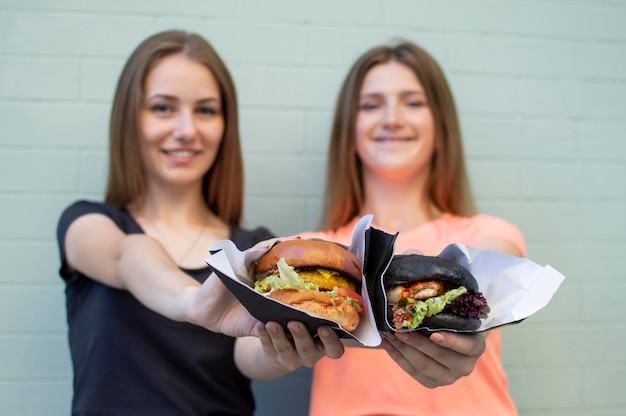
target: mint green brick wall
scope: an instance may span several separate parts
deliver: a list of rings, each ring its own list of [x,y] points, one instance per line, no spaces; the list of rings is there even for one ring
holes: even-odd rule
[[[619,295],[626,290],[623,262],[626,245],[626,4],[623,0],[351,0],[183,1],[0,0],[0,263],[0,415],[69,415],[71,392],[71,369],[67,347],[63,287],[59,278],[54,226],[62,209],[76,198],[102,198],[106,176],[108,112],[115,82],[125,58],[140,41],[154,32],[177,27],[206,35],[226,61],[235,79],[240,101],[247,189],[245,208],[247,225],[265,224],[281,235],[317,227],[323,187],[323,169],[335,96],[350,64],[368,47],[400,36],[426,47],[442,65],[452,85],[460,113],[471,177],[481,211],[503,216],[520,227],[527,239],[529,258],[562,271],[568,277],[549,306],[520,325],[504,329],[504,358],[511,390],[522,415],[626,415],[626,398],[621,389],[626,372],[626,308]]]

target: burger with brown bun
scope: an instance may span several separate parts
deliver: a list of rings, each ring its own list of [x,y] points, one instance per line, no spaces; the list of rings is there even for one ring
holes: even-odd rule
[[[388,306],[388,322],[396,330],[424,328],[431,330],[449,329],[460,331],[475,331],[480,327],[482,318],[486,317],[490,309],[485,298],[479,289],[476,279],[468,270],[454,262],[437,257],[410,254],[394,256],[383,278]]]
[[[364,309],[363,299],[360,295],[362,282],[362,271],[360,259],[345,247],[332,242],[317,240],[296,239],[279,242],[257,260],[255,267],[255,290],[281,302],[306,311],[313,315],[337,322],[344,329],[350,332],[356,329]]]

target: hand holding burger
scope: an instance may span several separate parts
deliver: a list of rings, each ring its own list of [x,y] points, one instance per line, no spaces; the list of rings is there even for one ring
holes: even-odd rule
[[[316,316],[335,321],[345,330],[351,332],[357,328],[364,309],[363,299],[360,295],[362,276],[361,262],[358,257],[343,246],[327,241],[298,239],[282,241],[276,244],[266,253],[257,260],[255,267],[255,290],[277,300],[308,312]]]
[[[461,331],[474,331],[480,327],[481,323],[480,319],[486,317],[490,309],[485,298],[479,290],[475,277],[467,270],[454,262],[437,257],[410,254],[410,255],[395,255],[384,275],[384,283],[388,306],[388,320],[395,330],[407,329],[411,330],[422,327],[433,330],[440,329],[451,329]]]

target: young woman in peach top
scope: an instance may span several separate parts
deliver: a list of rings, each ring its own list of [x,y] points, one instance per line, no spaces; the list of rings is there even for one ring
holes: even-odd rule
[[[373,226],[390,233],[400,232],[395,249],[400,253],[408,249],[416,249],[428,255],[437,255],[448,243],[459,243],[520,256],[525,254],[524,238],[516,227],[499,218],[477,213],[466,170],[459,123],[452,94],[442,70],[428,53],[412,43],[403,42],[396,45],[377,47],[365,53],[352,67],[339,93],[329,149],[325,205],[323,219],[324,231],[304,235],[349,243],[354,223],[364,214],[373,214]],[[498,330],[469,336],[440,331],[430,336],[414,333],[386,337],[382,349],[348,348],[342,358],[335,360],[321,359],[314,370],[310,415],[317,416],[335,414],[344,416],[383,415],[514,415],[518,413],[508,391],[506,378],[501,362],[501,338]]]

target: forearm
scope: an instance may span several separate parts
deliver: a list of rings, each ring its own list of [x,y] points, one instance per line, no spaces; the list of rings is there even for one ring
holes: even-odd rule
[[[237,339],[234,354],[235,362],[241,372],[250,379],[259,380],[271,380],[287,374],[293,371],[281,365],[272,363],[264,353],[260,340],[255,337],[245,337]]]
[[[137,234],[125,236],[120,245],[120,253],[117,267],[118,277],[123,287],[132,293],[139,301],[152,310],[173,320],[180,321],[189,321],[187,314],[189,299],[199,290],[200,284],[192,278],[181,271],[159,243],[148,236]]]

